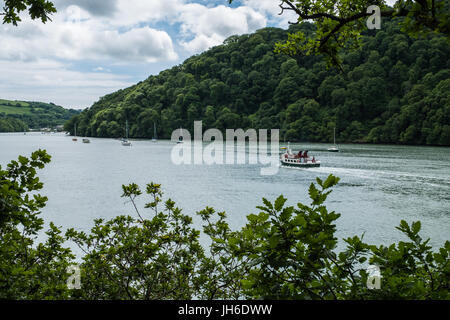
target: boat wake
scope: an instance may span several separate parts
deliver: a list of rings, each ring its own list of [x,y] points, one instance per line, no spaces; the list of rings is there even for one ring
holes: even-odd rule
[[[320,174],[332,174],[339,177],[352,177],[364,179],[377,180],[385,180],[402,183],[407,182],[425,184],[433,187],[446,188],[450,188],[450,184],[448,180],[443,177],[439,177],[434,175],[427,175],[393,171],[370,170],[366,169],[338,168],[340,167],[321,167],[319,168],[310,168],[308,171]]]

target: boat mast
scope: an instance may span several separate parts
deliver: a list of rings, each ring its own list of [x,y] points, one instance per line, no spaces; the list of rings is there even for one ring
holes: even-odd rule
[[[336,145],[336,137],[335,132],[336,134],[336,129],[334,126],[334,145]]]
[[[154,134],[153,139],[155,139],[156,141],[157,138],[156,125],[154,121]]]

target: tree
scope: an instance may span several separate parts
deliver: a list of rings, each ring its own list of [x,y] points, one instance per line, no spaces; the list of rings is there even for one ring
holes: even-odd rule
[[[47,198],[37,193],[43,186],[36,174],[36,169],[42,169],[50,160],[50,156],[44,151],[40,150],[33,153],[30,158],[20,156],[18,161],[13,161],[4,169],[0,168],[0,295],[0,299],[64,299],[69,297],[69,291],[66,284],[69,276],[67,269],[74,258],[70,250],[62,246],[64,239],[61,235],[61,231],[50,222],[50,228],[46,233],[48,238],[46,242],[37,244],[35,242],[37,235],[43,228],[44,220],[39,217],[40,211],[45,205]]]
[[[331,175],[324,181],[317,179],[317,184],[311,183],[309,190],[311,205],[285,206],[287,199],[280,195],[273,203],[263,198],[264,205],[258,207],[260,213],[247,216],[248,222],[240,231],[227,235],[226,240],[213,238],[216,246],[224,249],[219,251],[245,262],[244,272],[241,276],[244,296],[251,299],[306,299],[310,300],[345,299],[355,300],[364,299],[446,299],[450,297],[449,283],[450,277],[450,244],[449,240],[438,252],[432,252],[427,240],[423,240],[419,234],[421,227],[420,222],[415,222],[410,225],[403,220],[398,228],[410,241],[386,246],[374,246],[364,243],[362,237],[355,236],[345,239],[347,246],[342,252],[336,252],[338,240],[335,236],[336,228],[335,222],[341,215],[333,211],[328,211],[324,204],[333,187],[340,179]],[[367,285],[368,275],[366,269],[368,263],[379,266],[382,276],[381,290],[370,290]]]
[[[268,28],[257,31],[256,35],[237,36],[234,40],[188,59],[181,65],[151,77],[136,85],[103,97],[90,108],[82,112],[76,122],[78,128],[95,134],[102,121],[110,122],[115,121],[124,128],[126,119],[130,122],[132,137],[153,138],[153,122],[157,122],[158,138],[169,139],[174,129],[182,127],[192,130],[194,120],[203,120],[205,129],[216,128],[279,128],[281,133],[292,141],[314,141],[329,142],[332,137],[333,127],[329,127],[329,122],[334,122],[337,130],[337,139],[341,142],[407,143],[449,145],[446,123],[447,87],[439,84],[449,78],[450,70],[446,63],[450,54],[450,44],[443,35],[431,34],[425,39],[414,39],[401,32],[397,21],[385,21],[383,31],[362,34],[362,47],[357,50],[346,48],[341,53],[344,75],[334,68],[327,69],[324,61],[318,56],[297,56],[293,58],[283,54],[274,54],[273,49],[276,43],[285,40],[289,33],[302,32],[312,37],[316,26],[308,22],[290,26],[288,30]],[[400,138],[413,123],[416,129],[412,140]],[[257,55],[252,52],[253,44],[267,51]],[[101,130],[105,137],[113,137],[114,130]],[[308,99],[314,99],[318,104],[305,104]],[[436,62],[441,64],[440,71],[436,73]],[[73,130],[73,120],[66,128]],[[404,106],[415,104],[409,108]]]
[[[309,190],[311,205],[285,206],[287,199],[280,195],[273,203],[264,198],[259,214],[247,215],[247,223],[241,230],[231,231],[224,212],[218,212],[209,207],[197,212],[203,222],[203,233],[208,236],[211,244],[207,247],[202,247],[199,241],[200,232],[192,227],[192,217],[183,214],[169,198],[161,210],[162,193],[160,184],[149,183],[145,189],[151,201],[145,206],[154,212],[151,217],[137,209],[137,198],[143,193],[135,183],[123,187],[123,196],[129,199],[135,211],[135,216],[120,216],[109,221],[97,220],[90,233],[78,232],[72,229],[65,234],[85,252],[82,265],[82,290],[75,292],[73,298],[78,299],[243,299],[306,299],[310,300],[411,299],[448,299],[450,294],[448,286],[450,275],[449,263],[450,241],[436,252],[419,235],[421,227],[420,221],[409,224],[403,220],[397,229],[404,233],[410,241],[386,246],[375,246],[364,243],[362,237],[355,236],[344,239],[347,248],[337,253],[336,222],[341,215],[326,208],[325,201],[340,179],[331,175],[324,181],[317,179],[316,184],[312,183]],[[370,290],[367,285],[369,275],[367,269],[368,264],[378,265],[382,275],[382,281],[380,290]]]
[[[0,172],[0,299],[92,299],[96,300],[161,299],[314,299],[358,300],[363,299],[450,299],[450,241],[436,252],[420,236],[421,222],[406,223],[402,220],[398,228],[409,240],[387,245],[374,246],[364,243],[362,237],[355,236],[344,239],[347,245],[345,249],[337,252],[336,221],[341,215],[326,208],[325,201],[340,179],[331,175],[324,181],[318,179],[309,187],[310,205],[299,203],[295,206],[286,206],[287,199],[280,195],[273,203],[264,198],[258,214],[247,215],[247,224],[235,232],[229,227],[226,214],[207,207],[197,213],[203,222],[203,233],[207,236],[209,245],[202,246],[199,240],[201,232],[193,227],[193,217],[182,212],[170,198],[163,203],[163,194],[160,184],[148,183],[145,191],[150,200],[144,207],[151,210],[149,214],[138,209],[138,199],[143,193],[135,183],[123,187],[123,197],[128,199],[135,211],[134,216],[119,216],[107,221],[98,218],[90,232],[68,230],[64,237],[56,226],[51,223],[47,242],[35,245],[34,240],[45,222],[38,216],[47,199],[37,193],[43,186],[36,174],[36,169],[42,169],[51,159],[45,151],[38,150],[28,158],[21,156]],[[69,276],[67,269],[75,259],[70,250],[61,246],[66,239],[72,241],[84,251],[81,266],[81,289],[68,290],[67,283]],[[368,275],[367,264],[377,265],[383,275],[380,290],[370,290],[367,286]]]
[[[44,23],[51,20],[49,16],[57,11],[54,5],[51,1],[45,0],[5,0],[4,3],[3,12],[0,11],[0,16],[3,15],[3,23],[11,23],[16,26],[21,20],[19,16],[20,12],[28,10],[28,13],[32,19],[40,19]]]
[[[294,12],[298,16],[298,20],[294,24],[309,20],[314,21],[317,27],[316,35],[312,38],[307,38],[304,32],[299,32],[289,35],[287,42],[277,44],[276,51],[295,56],[300,53],[304,53],[308,55],[325,54],[329,65],[340,65],[341,61],[338,54],[343,48],[350,47],[356,48],[361,46],[360,34],[366,29],[365,20],[374,13],[368,10],[369,6],[376,5],[381,9],[380,16],[388,18],[402,17],[403,19],[397,20],[403,31],[413,36],[434,32],[450,36],[450,8],[446,0],[400,0],[396,2],[393,8],[388,6],[386,0],[359,0],[355,1],[341,0],[334,1],[326,0],[280,0],[281,15],[286,11]],[[229,0],[230,4],[234,0]]]
[[[191,227],[192,218],[182,214],[180,209],[175,207],[175,203],[169,199],[165,202],[165,209],[161,210],[160,205],[162,193],[159,185],[151,183],[147,185],[146,191],[150,198],[150,202],[145,206],[152,209],[154,213],[153,217],[147,218],[137,208],[135,199],[142,194],[138,186],[134,184],[123,186],[123,196],[129,199],[136,210],[137,217],[121,216],[105,223],[102,219],[95,220],[95,226],[89,235],[70,229],[66,234],[68,238],[76,243],[85,253],[82,266],[83,289],[77,298],[86,299],[113,299],[117,300],[160,299],[192,299],[198,290],[198,279],[201,275],[198,269],[203,258],[203,249],[198,241],[199,232]]]

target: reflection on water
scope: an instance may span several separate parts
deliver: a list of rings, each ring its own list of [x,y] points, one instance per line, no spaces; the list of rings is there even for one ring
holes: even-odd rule
[[[431,244],[438,246],[450,238],[450,148],[364,145],[340,145],[342,153],[327,153],[325,144],[290,144],[293,150],[307,150],[322,162],[322,167],[302,170],[280,168],[276,176],[260,176],[260,165],[175,166],[170,161],[171,148],[175,145],[169,141],[135,141],[132,148],[122,147],[118,141],[111,139],[91,139],[91,144],[76,143],[64,135],[20,134],[0,134],[0,162],[2,166],[19,155],[27,155],[39,148],[46,149],[52,156],[52,163],[39,174],[45,185],[43,193],[49,197],[49,202],[43,213],[44,218],[66,228],[73,227],[86,230],[91,227],[94,218],[110,218],[122,214],[134,214],[131,208],[121,196],[121,185],[136,182],[142,186],[152,181],[162,184],[165,191],[185,212],[193,215],[208,205],[227,212],[232,228],[239,228],[244,224],[246,215],[255,212],[263,197],[273,200],[282,193],[291,205],[308,201],[307,190],[316,177],[326,178],[330,173],[340,177],[342,181],[329,198],[328,207],[342,214],[338,222],[338,238],[365,233],[365,240],[372,243],[387,243],[404,239],[395,228],[402,218],[409,221],[422,220],[424,236],[433,238]]]

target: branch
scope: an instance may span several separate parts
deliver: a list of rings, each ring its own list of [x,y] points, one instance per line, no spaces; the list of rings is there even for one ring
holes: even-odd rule
[[[291,1],[283,0],[281,4],[280,5],[281,10],[282,8],[282,12],[281,14],[286,10],[291,10],[298,14],[302,19],[306,20],[310,19],[312,20],[320,18],[326,18],[337,21],[341,21],[344,19],[334,15],[326,13],[318,13],[310,15],[307,14],[303,12],[294,5]],[[283,7],[283,3],[285,3],[290,7]]]
[[[134,200],[135,196],[134,198],[131,196],[129,197],[132,204],[133,204],[134,208],[138,215],[142,223],[143,221],[144,223],[144,220],[139,211]]]
[[[339,31],[342,27],[351,22],[354,21],[358,20],[362,18],[367,17],[372,15],[372,13],[362,12],[361,12],[346,18],[340,18],[339,20],[339,24],[334,27],[325,37],[320,40],[320,44],[319,48],[322,48],[332,35],[333,35]],[[389,10],[381,12],[381,16],[384,17],[392,17],[395,12],[395,10]],[[404,12],[402,10],[402,14],[406,15],[408,11]]]

